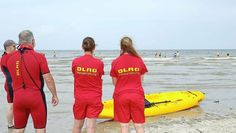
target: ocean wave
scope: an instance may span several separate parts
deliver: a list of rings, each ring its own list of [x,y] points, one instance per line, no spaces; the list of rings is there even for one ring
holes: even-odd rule
[[[116,58],[108,57],[104,57],[106,58],[101,58],[101,60],[107,61],[111,61],[115,59]]]
[[[145,61],[167,61],[175,59],[176,58],[172,58],[166,57],[168,58],[141,58]]]
[[[236,58],[236,57],[203,57],[203,59],[208,60],[235,60]]]
[[[166,61],[176,59],[174,58],[150,58],[144,57],[146,58],[141,58],[145,61]],[[116,58],[108,57],[104,57],[106,58],[102,58],[102,60],[107,61],[111,61],[115,59]]]
[[[162,58],[148,57],[143,57],[145,58],[141,58],[145,61],[169,61],[174,60],[172,61],[179,60],[236,60],[236,57],[183,57],[179,58],[169,57]],[[111,61],[115,59],[116,58],[108,57],[104,57],[106,58],[102,58],[102,60],[107,61]]]
[[[232,65],[236,66],[236,63],[232,63]]]

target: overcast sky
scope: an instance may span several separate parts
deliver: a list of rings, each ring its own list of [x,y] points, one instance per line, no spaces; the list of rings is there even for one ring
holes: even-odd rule
[[[3,44],[5,40],[10,39],[18,41],[18,33],[23,30],[28,29],[33,31],[36,41],[36,49],[57,49],[66,50],[70,49],[74,50],[81,49],[81,43],[83,38],[87,36],[93,37],[98,45],[97,49],[119,49],[119,42],[121,37],[125,36],[129,36],[134,40],[136,49],[236,49],[236,0],[62,0],[0,0],[0,43]]]

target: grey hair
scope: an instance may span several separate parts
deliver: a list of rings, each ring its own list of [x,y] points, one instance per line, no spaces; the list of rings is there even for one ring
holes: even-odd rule
[[[26,43],[32,43],[34,39],[33,33],[29,30],[25,30],[21,32],[20,31],[19,38],[19,44]]]

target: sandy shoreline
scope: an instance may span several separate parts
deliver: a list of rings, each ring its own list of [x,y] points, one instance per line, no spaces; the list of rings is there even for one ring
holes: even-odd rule
[[[200,106],[192,108],[187,110],[165,115],[153,117],[147,117],[145,125],[145,132],[148,133],[236,133],[236,104],[235,91],[228,89],[215,91],[213,90],[203,90],[203,92],[206,92],[206,99],[201,102]],[[48,113],[47,132],[50,133],[58,132],[63,133],[71,133],[73,124],[73,120],[72,105],[62,101],[61,105],[56,108],[51,107],[48,102]],[[97,133],[119,133],[120,130],[119,125],[117,122],[99,119],[97,122]],[[0,133],[10,133],[12,132],[7,130],[5,115],[6,104],[0,103],[4,110],[1,110]],[[32,121],[30,118],[26,129],[26,133],[30,133],[34,131]],[[131,125],[131,133],[135,133],[134,129]]]
[[[192,109],[162,116],[152,117],[146,119],[145,130],[146,133],[232,133],[236,132],[236,113],[232,114],[225,115],[221,115],[209,113],[204,113],[202,109],[198,107]],[[119,133],[119,124],[115,122],[107,122],[99,123],[97,127],[97,133]],[[131,126],[131,130],[130,131],[131,133],[135,133],[135,129]]]
[[[145,125],[145,132],[148,133],[236,133],[236,108],[231,108],[232,106],[227,109],[227,107],[221,108],[221,103],[224,105],[223,101],[219,103],[215,103],[211,100],[207,100],[199,106],[191,109],[170,114],[163,115],[154,117],[147,117]],[[47,127],[47,132],[50,133],[56,132],[67,133],[71,133],[73,124],[73,119],[72,112],[63,113],[61,112],[56,112],[55,113],[56,109],[50,109]],[[99,119],[96,127],[97,133],[120,133],[119,123],[112,121]],[[26,130],[26,133],[32,132],[33,130],[32,120],[29,120]],[[4,128],[1,124],[1,133],[5,133],[6,132],[11,133],[11,131],[7,131],[7,128]],[[135,133],[134,129],[131,125],[131,133]],[[84,129],[83,133],[86,133],[86,130]],[[0,123],[4,124],[5,120]],[[208,110],[210,107],[211,111]],[[219,110],[222,110],[220,113]],[[216,110],[214,111],[211,110]]]
[[[236,133],[236,101],[234,97],[235,91],[230,92],[228,91],[223,91],[228,94],[228,98],[222,98],[216,95],[207,95],[207,99],[206,99],[200,103],[200,106],[190,109],[174,113],[153,117],[146,118],[145,129],[146,133]],[[50,133],[58,132],[63,133],[69,133],[72,131],[73,121],[73,117],[71,107],[73,105],[67,106],[63,105],[58,108],[54,108],[50,106],[49,107],[47,128],[47,132]],[[97,122],[96,133],[119,133],[120,129],[119,127],[119,123],[112,121],[99,119]],[[10,133],[13,131],[7,129],[6,124],[5,118],[0,118],[4,121],[0,121],[0,133]],[[29,119],[28,124],[26,129],[26,133],[30,133],[34,131],[31,118]],[[131,133],[135,133],[134,129],[131,125]],[[206,93],[212,93],[210,90]],[[227,94],[220,93],[224,96]],[[83,133],[87,132],[85,129]],[[5,108],[5,105],[2,106]]]

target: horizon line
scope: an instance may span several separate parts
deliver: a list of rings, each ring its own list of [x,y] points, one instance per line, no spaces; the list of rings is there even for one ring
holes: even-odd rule
[[[207,49],[201,48],[197,48],[199,49],[135,49],[138,51],[148,51],[163,50],[181,50],[179,51],[184,50],[236,50],[236,48],[217,48],[219,49],[215,48]],[[76,49],[78,50],[72,49],[39,49],[35,48],[35,50],[39,50],[42,51],[40,50],[45,51],[43,50],[48,51],[84,51],[81,49]],[[94,51],[118,51],[121,49],[97,49]],[[0,49],[0,51],[4,51],[4,49]]]
[[[197,49],[137,49],[135,50],[140,51],[145,50],[143,51],[148,50],[148,51],[155,50],[236,50],[236,48],[232,48],[234,49],[230,48],[225,48],[221,49],[223,48],[220,48],[216,49],[218,48],[207,49],[201,48],[203,49],[199,48]],[[35,49],[38,50],[47,50],[51,51],[55,50],[60,51],[66,50],[71,51],[84,51],[81,49],[76,49],[78,50],[72,49]],[[118,51],[121,49],[97,49],[94,51],[102,51],[100,50],[104,51],[108,51],[115,50],[113,51]]]

